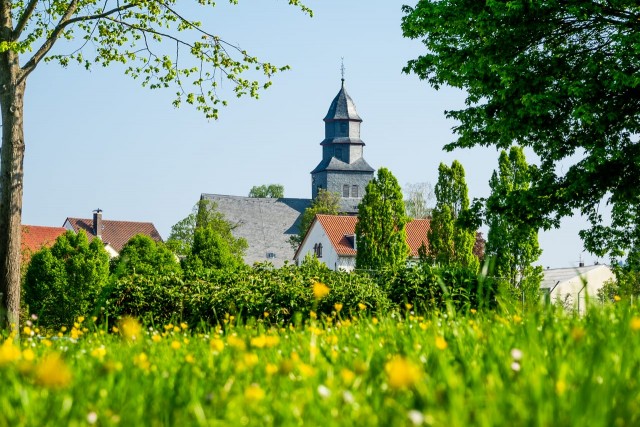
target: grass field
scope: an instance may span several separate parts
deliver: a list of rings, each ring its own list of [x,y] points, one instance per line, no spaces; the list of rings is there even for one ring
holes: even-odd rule
[[[408,311],[377,318],[369,316],[365,309],[355,318],[342,317],[338,309],[333,319],[309,319],[298,326],[267,327],[260,321],[240,326],[232,316],[221,326],[205,332],[192,330],[183,324],[144,328],[134,319],[124,319],[114,333],[91,326],[91,319],[82,319],[68,329],[45,336],[34,324],[23,327],[20,341],[6,338],[0,346],[0,425],[22,426],[61,425],[329,425],[539,426],[620,426],[640,424],[640,320],[637,309],[620,303],[594,310],[581,317],[550,310],[526,314],[498,314],[494,312],[442,313],[423,318]]]

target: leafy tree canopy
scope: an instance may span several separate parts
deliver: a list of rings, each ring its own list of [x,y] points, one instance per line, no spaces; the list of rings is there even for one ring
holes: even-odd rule
[[[235,238],[231,232],[238,226],[225,219],[222,213],[217,210],[217,206],[215,202],[209,200],[201,199],[193,208],[191,213],[185,218],[174,225],[168,238],[166,244],[168,248],[178,255],[185,256],[191,253],[195,232],[197,228],[204,227],[210,227],[218,233],[221,237],[227,241],[232,252],[237,255],[242,256],[248,245],[244,238]]]
[[[640,30],[640,11],[636,0],[604,1],[599,0],[533,1],[420,0],[415,7],[405,6],[402,27],[405,37],[423,40],[427,52],[408,62],[404,70],[415,73],[434,87],[447,85],[467,90],[466,109],[446,112],[447,116],[460,122],[454,129],[459,138],[445,147],[449,150],[460,147],[491,146],[507,149],[515,142],[532,149],[540,159],[540,166],[531,168],[532,185],[529,191],[512,194],[507,203],[509,214],[544,227],[558,226],[560,218],[578,209],[590,219],[592,228],[581,233],[586,249],[601,255],[609,251],[615,256],[640,241],[640,107]],[[598,208],[603,200],[612,207],[612,223],[605,226]]]
[[[474,252],[477,240],[476,230],[470,228],[464,219],[468,213],[470,204],[463,165],[456,160],[450,167],[442,163],[439,166],[438,180],[435,189],[436,205],[432,212],[432,217],[428,234],[429,250],[425,255],[427,259],[434,263],[444,265],[458,265],[477,270],[479,266],[478,256]]]
[[[249,193],[249,197],[256,198],[284,198],[284,186],[280,184],[268,184],[270,185],[253,186]]]
[[[394,269],[405,265],[409,251],[409,247],[407,243],[405,227],[409,219],[406,215],[402,192],[397,180],[387,168],[380,168],[374,178],[367,184],[364,196],[358,208],[358,221],[356,225],[356,233],[357,247],[356,264],[357,268],[375,270]]]
[[[502,279],[511,286],[527,293],[531,300],[538,301],[537,294],[541,278],[542,268],[531,265],[536,261],[541,253],[538,241],[538,230],[532,225],[505,215],[504,205],[510,195],[528,190],[530,183],[529,169],[522,147],[512,146],[508,153],[504,149],[500,154],[498,171],[494,171],[490,180],[491,194],[487,201],[486,212],[486,221],[489,228],[486,254],[492,257],[494,262],[493,275]]]
[[[138,234],[129,240],[121,250],[119,256],[112,261],[112,271],[115,276],[123,276],[135,273],[148,276],[159,275],[164,275],[172,273],[178,273],[180,269],[178,261],[172,251],[166,247],[163,243],[155,241],[146,235]]]

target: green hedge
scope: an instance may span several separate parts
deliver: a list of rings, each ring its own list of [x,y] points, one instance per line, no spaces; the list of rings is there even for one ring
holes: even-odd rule
[[[378,284],[367,275],[334,272],[323,266],[309,265],[301,267],[287,266],[276,269],[263,264],[252,268],[241,268],[233,270],[203,270],[197,277],[184,281],[177,276],[148,277],[137,275],[131,275],[119,279],[106,290],[102,302],[104,318],[113,319],[123,315],[132,315],[151,323],[160,324],[175,320],[185,321],[193,325],[203,322],[210,324],[221,324],[228,314],[242,320],[263,318],[270,322],[285,323],[292,321],[297,313],[307,318],[313,310],[320,316],[324,315],[331,316],[337,304],[342,304],[342,315],[354,313],[363,309],[375,313],[388,310],[391,306],[387,297]],[[312,292],[314,282],[324,283],[331,291],[323,298],[317,301]]]

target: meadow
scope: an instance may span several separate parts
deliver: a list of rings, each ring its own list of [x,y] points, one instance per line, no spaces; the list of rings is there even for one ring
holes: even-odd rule
[[[375,317],[363,306],[361,312],[346,314],[337,303],[331,316],[312,315],[293,324],[269,325],[269,314],[242,323],[230,315],[217,327],[192,329],[185,323],[143,326],[136,319],[127,317],[111,328],[92,325],[92,319],[78,318],[75,324],[47,334],[39,329],[35,320],[21,329],[20,340],[7,336],[0,345],[0,426],[81,425],[353,425],[446,426],[555,425],[623,426],[640,424],[640,320],[638,308],[622,302],[594,309],[581,317],[552,307],[519,315],[498,311],[439,312],[422,317],[408,304],[405,311]]]

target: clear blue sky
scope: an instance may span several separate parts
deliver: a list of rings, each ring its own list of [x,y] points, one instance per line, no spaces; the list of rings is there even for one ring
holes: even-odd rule
[[[197,12],[207,29],[255,55],[279,65],[289,64],[292,69],[275,77],[273,86],[258,99],[232,99],[217,121],[209,121],[188,105],[176,110],[171,104],[175,90],[149,90],[140,87],[140,83],[127,77],[117,65],[107,69],[96,67],[90,72],[73,65],[65,70],[53,64],[41,64],[28,81],[25,109],[26,158],[23,224],[61,226],[66,217],[90,217],[93,209],[101,208],[105,219],[153,222],[166,239],[173,224],[187,215],[202,192],[245,196],[254,184],[282,183],[287,197],[310,198],[310,172],[320,160],[324,128],[322,119],[340,86],[340,59],[344,57],[347,90],[354,100],[361,118],[366,160],[375,168],[388,167],[401,183],[436,182],[438,164],[458,159],[465,167],[471,197],[487,197],[489,176],[498,163],[496,149],[481,148],[445,153],[441,147],[452,140],[454,122],[445,118],[444,110],[464,107],[464,93],[447,87],[437,91],[402,70],[407,61],[425,51],[419,42],[403,39],[400,27],[402,0],[307,0],[315,15],[311,19],[282,0],[241,1],[236,7],[221,2],[205,16]],[[560,267],[577,265],[583,247],[576,233],[585,223],[576,219],[563,222],[562,229],[541,234],[543,266]],[[597,258],[583,252],[582,257],[589,264]],[[56,49],[67,53],[71,47],[62,43]]]

